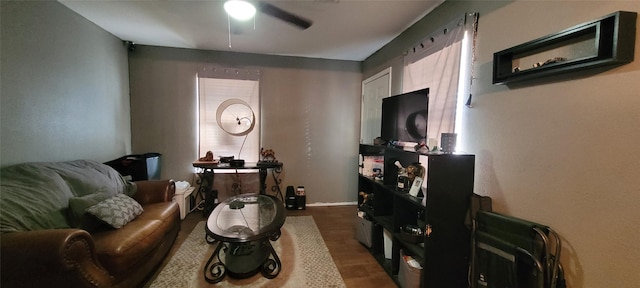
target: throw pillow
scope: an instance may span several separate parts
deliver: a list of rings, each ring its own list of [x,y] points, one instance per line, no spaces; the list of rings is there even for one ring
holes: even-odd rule
[[[122,227],[134,219],[144,211],[141,205],[129,196],[123,194],[119,194],[111,198],[102,201],[88,208],[86,212],[94,216],[117,229]]]

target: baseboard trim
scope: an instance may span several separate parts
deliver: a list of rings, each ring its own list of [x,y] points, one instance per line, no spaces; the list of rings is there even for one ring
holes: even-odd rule
[[[315,207],[330,206],[342,206],[353,205],[357,205],[357,202],[341,202],[323,203],[322,202],[318,203],[306,204],[306,206],[310,206],[312,207],[317,206]]]

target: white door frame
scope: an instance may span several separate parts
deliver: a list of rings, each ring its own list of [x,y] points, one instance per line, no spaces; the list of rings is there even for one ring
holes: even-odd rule
[[[373,82],[379,79],[384,77],[388,77],[388,90],[386,94],[383,98],[391,96],[391,91],[392,69],[393,68],[389,67],[385,69],[366,79],[362,83],[361,109],[361,116],[360,143],[364,143],[363,133],[365,133],[365,129],[364,125],[366,124],[365,112],[367,111],[365,105],[365,99],[368,95],[365,94],[367,85],[369,85]],[[380,104],[380,108],[382,104],[380,101],[379,106]],[[380,122],[381,120],[381,114],[380,117]]]

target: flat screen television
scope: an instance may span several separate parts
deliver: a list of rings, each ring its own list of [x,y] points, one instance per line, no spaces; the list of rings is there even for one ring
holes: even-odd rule
[[[422,89],[385,98],[382,101],[382,111],[381,138],[386,141],[391,141],[395,140],[405,142],[426,142],[427,132],[428,98],[429,88]]]

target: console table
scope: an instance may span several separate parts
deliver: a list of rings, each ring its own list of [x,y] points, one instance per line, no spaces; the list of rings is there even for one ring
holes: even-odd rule
[[[198,173],[199,179],[196,184],[200,185],[198,191],[201,195],[211,195],[207,192],[210,192],[214,199],[218,196],[216,191],[213,190],[213,184],[215,174],[215,170],[259,170],[260,189],[259,193],[264,195],[267,187],[266,182],[268,171],[270,171],[274,181],[274,185],[271,187],[271,191],[282,201],[284,201],[280,185],[281,181],[280,176],[283,166],[283,162],[270,161],[248,162],[242,167],[233,167],[226,163],[220,163],[216,161],[193,161],[193,167],[202,169],[202,173]]]

